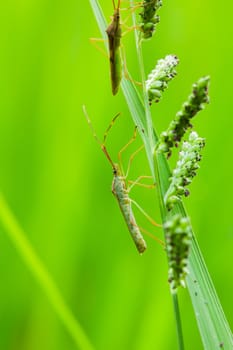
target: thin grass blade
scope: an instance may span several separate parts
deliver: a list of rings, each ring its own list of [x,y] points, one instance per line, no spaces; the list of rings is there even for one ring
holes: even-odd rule
[[[29,270],[31,270],[32,274],[47,296],[57,315],[72,338],[78,350],[95,350],[81,326],[65,302],[58,288],[41,260],[38,256],[28,240],[26,234],[20,226],[8,205],[2,193],[0,191],[0,221],[1,225],[16,248],[27,266]]]

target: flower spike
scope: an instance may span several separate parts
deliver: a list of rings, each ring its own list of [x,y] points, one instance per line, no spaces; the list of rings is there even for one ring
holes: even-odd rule
[[[177,147],[185,133],[188,128],[192,128],[192,125],[190,121],[200,110],[204,109],[205,104],[209,102],[208,91],[208,87],[210,78],[208,76],[200,79],[193,85],[193,90],[187,101],[183,105],[181,110],[177,113],[175,118],[170,124],[167,130],[161,134],[157,149],[162,152],[168,153],[168,159],[171,154],[171,149],[175,146]]]
[[[179,286],[185,287],[185,278],[188,273],[188,258],[190,250],[192,233],[191,230],[191,226],[188,217],[182,217],[179,213],[170,219],[164,224],[166,244],[166,249],[167,251],[169,268],[168,275],[168,280],[170,284],[172,293],[173,292],[174,294]]]
[[[146,40],[152,37],[155,31],[156,25],[160,21],[160,17],[157,14],[157,12],[162,5],[162,0],[144,0],[142,5],[143,9],[141,13],[140,12],[141,19],[141,23],[139,24],[141,32],[142,32],[142,38]]]
[[[165,195],[164,201],[166,206],[168,210],[171,210],[175,204],[179,201],[183,195],[188,197],[189,193],[186,187],[191,183],[199,167],[199,161],[201,160],[201,156],[200,152],[205,145],[205,141],[203,138],[199,137],[197,133],[193,131],[189,136],[188,141],[184,141],[180,152],[178,161],[176,167],[173,171],[170,185]]]
[[[168,86],[168,82],[173,79],[176,75],[175,67],[178,65],[179,61],[176,55],[167,55],[164,59],[160,59],[157,63],[155,67],[148,76],[148,78],[146,81],[146,90],[147,92],[150,105],[154,102],[159,102],[160,99],[162,95],[162,93]]]

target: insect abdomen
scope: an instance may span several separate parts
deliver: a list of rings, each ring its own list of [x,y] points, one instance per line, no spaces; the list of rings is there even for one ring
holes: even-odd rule
[[[146,250],[147,246],[145,241],[138,227],[130,204],[129,204],[127,209],[129,213],[129,214],[126,220],[125,214],[124,216],[130,233],[133,239],[139,253],[143,253]]]
[[[125,186],[124,182],[120,177],[116,176],[113,181],[112,190],[113,193],[117,199],[122,213],[126,223],[131,236],[136,246],[139,253],[143,253],[146,250],[147,246],[145,241],[136,222],[131,206],[131,202],[127,192],[125,188]]]
[[[119,10],[120,9],[116,8],[114,14],[113,19],[109,26],[107,27],[106,32],[108,36],[109,48],[111,79],[112,92],[114,96],[118,92],[120,84],[122,77],[122,62],[120,52],[121,39],[122,31],[121,33],[120,18]]]
[[[122,66],[120,53],[120,49],[119,47],[116,51],[115,49],[114,58],[114,62],[115,63],[111,62],[111,76],[112,94],[115,95],[116,95],[119,89],[122,77]]]

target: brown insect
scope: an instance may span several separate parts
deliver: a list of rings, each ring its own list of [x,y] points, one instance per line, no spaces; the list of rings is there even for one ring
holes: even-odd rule
[[[110,70],[111,78],[112,91],[113,95],[116,95],[119,89],[122,77],[122,60],[120,51],[122,32],[120,21],[120,0],[118,0],[117,6],[116,7],[115,2],[116,1],[112,0],[114,8],[114,12],[112,21],[107,28],[106,31],[108,37],[109,49]]]

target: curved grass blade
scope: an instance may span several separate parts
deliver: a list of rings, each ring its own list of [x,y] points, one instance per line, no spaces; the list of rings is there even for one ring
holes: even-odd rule
[[[27,238],[25,233],[17,221],[7,204],[2,194],[0,192],[0,221],[4,229],[27,266],[47,296],[56,313],[72,338],[78,349],[83,350],[94,350],[87,336],[82,328],[65,302],[60,292],[43,263],[37,255]]]

